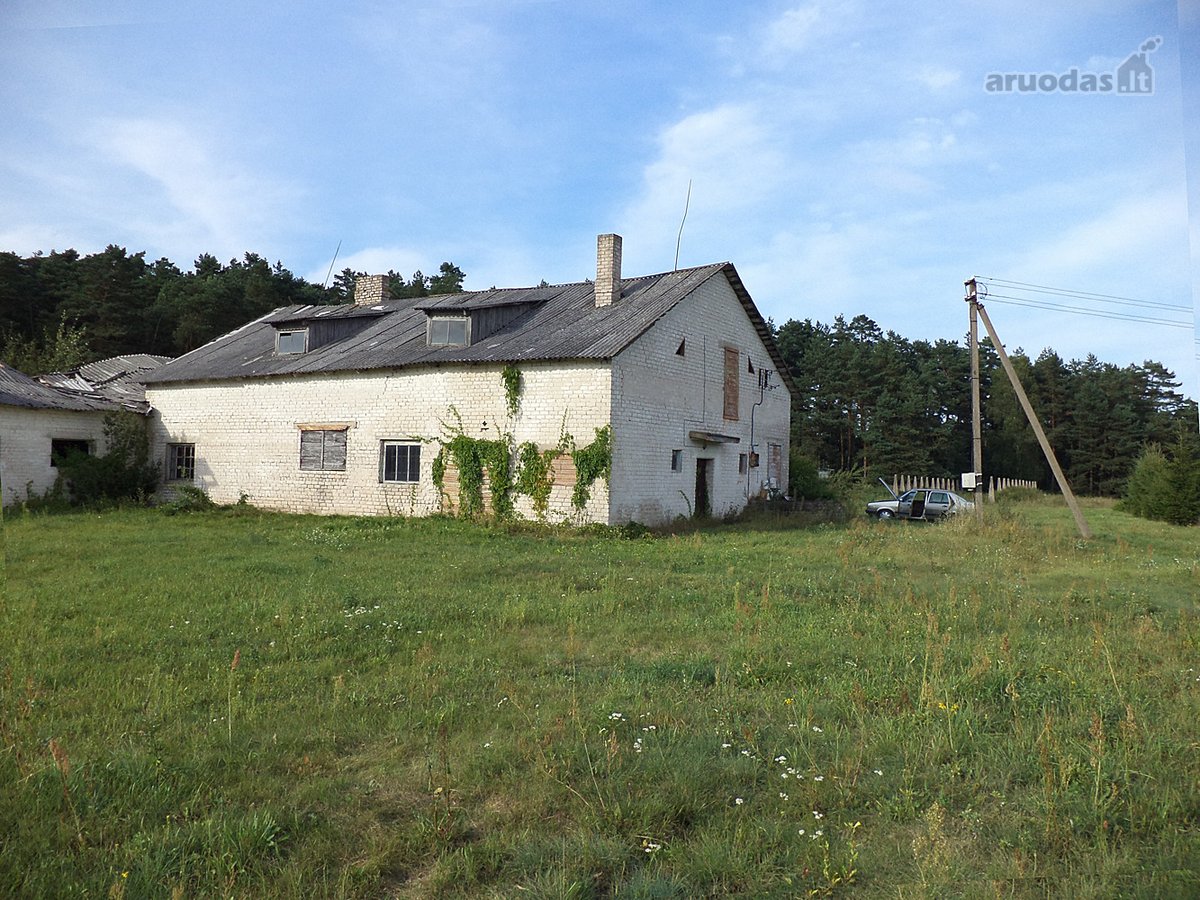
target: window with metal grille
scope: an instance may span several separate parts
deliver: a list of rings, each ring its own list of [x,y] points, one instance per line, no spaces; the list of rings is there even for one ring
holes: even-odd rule
[[[195,445],[191,443],[173,443],[167,445],[166,480],[171,481],[189,481],[195,478]]]
[[[380,482],[414,483],[420,481],[420,445],[391,441],[383,441],[381,447]]]
[[[343,428],[334,430],[303,429],[300,434],[300,469],[312,471],[344,471],[346,466],[347,430]]]

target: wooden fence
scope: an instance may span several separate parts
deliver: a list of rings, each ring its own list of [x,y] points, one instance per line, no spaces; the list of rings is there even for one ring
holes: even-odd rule
[[[902,475],[894,475],[891,486],[893,491],[898,495],[912,489],[929,489],[934,490],[963,491],[958,479]],[[994,501],[997,493],[1010,488],[1024,488],[1037,490],[1036,482],[1030,480],[992,477],[987,480],[987,496],[990,501]]]

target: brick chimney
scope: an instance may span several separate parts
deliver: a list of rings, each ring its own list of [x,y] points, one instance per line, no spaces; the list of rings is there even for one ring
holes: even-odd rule
[[[619,300],[621,292],[620,284],[621,278],[622,238],[616,234],[599,234],[597,241],[597,271],[595,283],[595,306],[600,307],[609,306]]]
[[[391,298],[387,275],[359,275],[355,281],[354,304],[360,306],[371,306],[379,304]]]

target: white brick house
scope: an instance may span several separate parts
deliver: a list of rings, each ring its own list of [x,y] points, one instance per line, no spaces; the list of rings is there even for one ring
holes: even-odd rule
[[[107,450],[104,429],[105,417],[111,412],[123,409],[145,414],[147,410],[139,378],[165,361],[165,357],[132,354],[83,365],[73,370],[32,378],[0,362],[0,505],[9,506],[45,493],[58,479],[57,458],[73,450],[99,454]]]
[[[435,482],[435,458],[456,435],[505,441],[513,450],[528,442],[544,452],[570,439],[578,449],[592,442],[601,428],[611,433],[611,479],[595,481],[582,509],[571,503],[576,474],[569,453],[554,462],[548,520],[662,523],[683,515],[734,513],[770,487],[786,487],[790,406],[789,379],[764,321],[729,263],[638,278],[621,279],[619,235],[599,237],[597,281],[523,289],[505,289],[401,300],[386,296],[383,275],[360,279],[354,305],[286,307],[169,363],[147,378],[155,450],[165,465],[167,490],[175,483],[195,483],[220,503],[246,497],[257,506],[294,512],[425,515],[459,503],[452,465],[440,489]],[[511,411],[503,373],[520,372],[515,411]],[[518,514],[535,516],[530,496],[514,496]]]

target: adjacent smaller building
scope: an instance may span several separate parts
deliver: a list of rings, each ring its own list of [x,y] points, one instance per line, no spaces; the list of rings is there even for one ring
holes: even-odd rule
[[[147,415],[149,410],[141,377],[166,362],[168,357],[140,355],[121,356],[80,366],[69,371],[32,378],[0,361],[0,497],[4,506],[22,502],[51,488],[58,477],[57,460],[74,450],[93,454],[105,452],[104,419],[108,413],[124,409]]]

